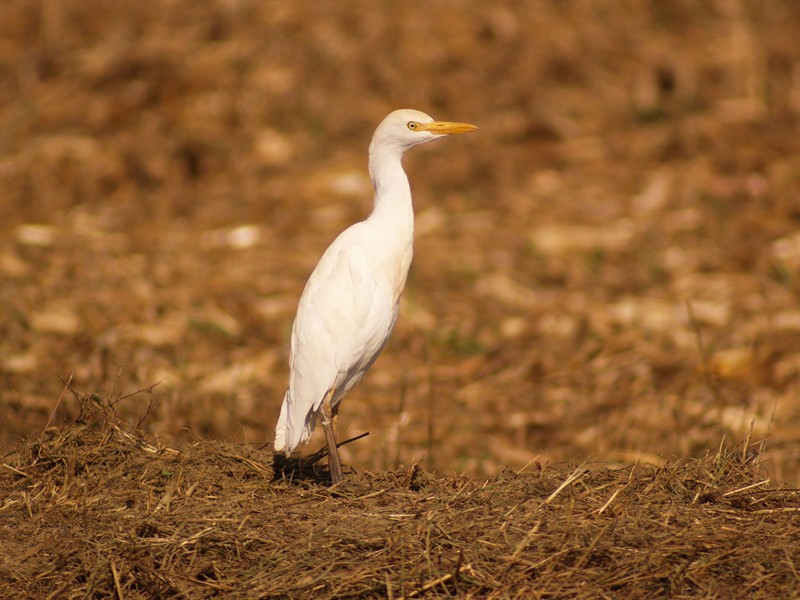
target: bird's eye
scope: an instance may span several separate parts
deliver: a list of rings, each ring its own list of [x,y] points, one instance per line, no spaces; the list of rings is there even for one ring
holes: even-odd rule
[[[417,122],[411,121],[407,123],[407,127],[411,130],[415,130],[418,126]]]

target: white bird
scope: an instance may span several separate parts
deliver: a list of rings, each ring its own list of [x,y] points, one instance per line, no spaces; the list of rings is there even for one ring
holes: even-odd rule
[[[276,430],[274,449],[287,455],[309,439],[319,414],[326,437],[331,478],[334,483],[341,481],[343,475],[337,449],[333,421],[342,398],[363,377],[383,348],[395,324],[400,299],[412,259],[414,217],[410,187],[401,163],[402,155],[411,148],[449,135],[477,130],[476,126],[464,123],[437,121],[419,110],[395,110],[383,120],[376,130],[369,148],[369,171],[375,190],[373,210],[368,218],[349,227],[329,246],[312,273],[300,298],[291,338],[289,383],[282,406]]]

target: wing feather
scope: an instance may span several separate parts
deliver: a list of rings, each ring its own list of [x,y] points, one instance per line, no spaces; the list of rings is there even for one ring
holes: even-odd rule
[[[289,388],[285,396],[277,429],[275,447],[288,453],[308,439],[313,431],[317,412],[326,394],[335,387],[332,404],[336,405],[352,386],[360,380],[380,353],[391,332],[397,317],[397,299],[386,292],[387,286],[380,281],[382,271],[374,256],[366,250],[360,239],[360,224],[356,224],[341,234],[325,253],[309,279],[300,300],[292,334],[290,366],[291,370]]]

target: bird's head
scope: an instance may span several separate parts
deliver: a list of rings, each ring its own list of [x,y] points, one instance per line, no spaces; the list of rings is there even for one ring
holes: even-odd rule
[[[376,130],[370,148],[371,153],[381,149],[397,151],[401,154],[412,147],[432,141],[448,135],[469,132],[479,129],[474,125],[465,123],[441,121],[437,121],[428,115],[420,111],[409,109],[400,109],[392,112],[383,120]]]

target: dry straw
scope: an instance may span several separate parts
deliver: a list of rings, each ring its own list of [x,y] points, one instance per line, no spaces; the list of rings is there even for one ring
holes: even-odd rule
[[[799,588],[800,536],[800,492],[779,488],[766,479],[758,463],[762,444],[721,445],[718,453],[661,467],[597,464],[532,466],[525,472],[507,471],[488,481],[432,473],[416,466],[384,473],[351,473],[341,485],[328,487],[326,474],[308,467],[290,477],[274,474],[271,452],[234,443],[204,442],[170,447],[121,419],[108,398],[79,395],[80,417],[67,427],[51,429],[5,456],[0,469],[0,577],[8,593],[21,596],[146,598],[165,597],[362,597],[417,598],[450,596],[497,598],[566,597],[738,597],[763,598],[790,597]]]

